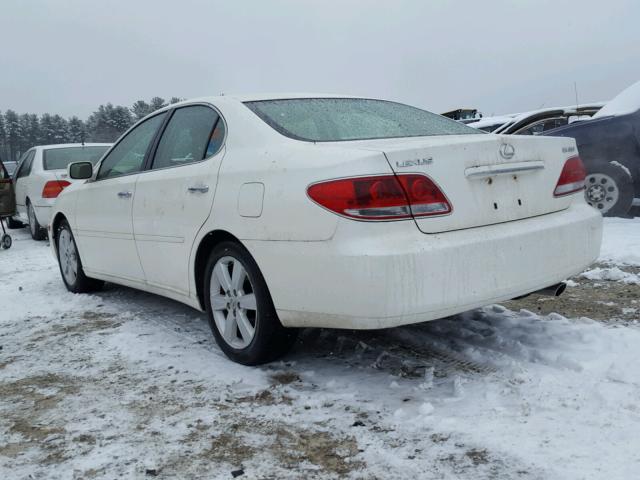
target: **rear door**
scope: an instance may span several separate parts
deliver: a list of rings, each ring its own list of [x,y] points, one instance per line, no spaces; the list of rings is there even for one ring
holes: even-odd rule
[[[167,114],[163,111],[139,124],[123,137],[102,161],[95,180],[86,183],[78,189],[76,209],[75,229],[74,233],[79,245],[83,263],[86,270],[127,280],[139,282],[144,282],[144,275],[136,249],[133,236],[132,207],[135,195],[136,181],[148,155],[154,139]]]
[[[425,233],[437,233],[517,220],[545,214],[567,208],[571,202],[571,197],[554,197],[553,193],[566,159],[577,154],[572,142],[566,139],[517,136],[475,135],[445,136],[416,139],[411,138],[362,142],[368,148],[377,148],[385,154],[395,173],[419,173],[427,175],[440,187],[452,206],[452,213],[442,216],[416,218],[418,228]]]
[[[136,243],[147,283],[184,294],[188,294],[189,257],[196,234],[209,216],[213,201],[219,168],[224,154],[223,143],[225,135],[225,124],[218,112],[208,105],[192,105],[179,108],[174,111],[159,141],[149,169],[139,176],[133,207],[133,224]]]
[[[28,183],[32,168],[35,153],[35,149],[31,149],[24,154],[19,163],[18,169],[14,177],[15,181],[16,208],[18,216],[25,222],[27,221],[26,203],[28,191]]]

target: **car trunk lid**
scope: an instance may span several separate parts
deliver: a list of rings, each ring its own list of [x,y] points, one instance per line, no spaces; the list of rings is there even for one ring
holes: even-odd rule
[[[419,218],[415,218],[418,228],[424,233],[438,233],[512,221],[541,215],[565,209],[571,202],[571,197],[554,197],[553,193],[566,159],[577,154],[573,141],[565,139],[516,136],[478,135],[450,136],[376,140],[353,142],[351,146],[379,151],[385,155],[392,169],[397,174],[410,173],[422,173],[431,178],[440,188],[450,202],[452,210],[448,215]]]

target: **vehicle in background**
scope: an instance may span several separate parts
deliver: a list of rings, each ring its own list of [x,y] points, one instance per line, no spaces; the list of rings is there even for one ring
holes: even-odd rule
[[[206,98],[170,105],[141,120],[120,138],[95,169],[88,162],[69,165],[70,177],[88,180],[63,191],[55,203],[49,232],[64,284],[71,292],[87,292],[109,281],[166,296],[208,312],[210,326],[220,348],[232,359],[243,364],[259,364],[280,357],[292,344],[296,333],[287,327],[378,329],[440,318],[544,289],[557,292],[561,281],[582,271],[599,255],[603,217],[583,201],[584,173],[573,139],[489,135],[445,117],[402,104],[366,98],[286,94],[281,96],[226,96]]]
[[[15,196],[13,188],[13,180],[3,164],[2,160],[0,160],[0,225],[2,232],[0,239],[0,247],[4,249],[10,248],[12,244],[11,236],[6,233],[4,223],[4,219],[9,217],[15,213]]]
[[[511,121],[513,117],[517,116],[519,114],[507,114],[505,115],[488,117],[484,117],[478,120],[472,122],[468,122],[467,125],[474,128],[490,133],[494,131],[503,125]]]
[[[640,81],[625,90],[609,102],[590,119],[545,132],[547,136],[568,137],[575,139],[587,171],[585,195],[587,202],[607,216],[627,216],[633,205],[640,206]]]
[[[19,166],[13,176],[16,200],[16,215],[8,220],[9,228],[18,228],[27,224],[33,239],[40,240],[46,238],[46,228],[49,223],[51,208],[56,198],[62,190],[74,181],[67,176],[67,166],[71,163],[81,161],[88,161],[95,165],[112,144],[98,143],[94,144],[66,144],[39,146],[33,147],[23,154],[19,162]]]
[[[4,161],[4,166],[9,176],[12,177],[16,170],[18,165],[18,162],[14,161],[6,161],[5,163]]]
[[[569,107],[562,107],[542,109],[534,111],[491,117],[485,117],[481,119],[467,124],[472,127],[488,132],[499,134],[539,135],[549,130],[575,122],[591,118],[605,103],[594,103]]]
[[[540,135],[547,131],[576,122],[589,119],[603,107],[604,103],[595,103],[582,105],[566,107],[548,108],[519,114],[512,116],[510,120],[494,130],[493,133],[500,134],[531,135]]]
[[[441,114],[441,115],[466,124],[466,123],[473,122],[481,118],[482,118],[482,114],[476,109],[463,109],[465,108],[449,111]]]

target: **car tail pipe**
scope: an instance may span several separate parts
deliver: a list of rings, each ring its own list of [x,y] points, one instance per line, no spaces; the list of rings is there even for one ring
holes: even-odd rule
[[[550,286],[524,295],[513,298],[512,300],[518,300],[529,296],[530,295],[535,294],[547,296],[557,297],[561,295],[565,290],[567,286],[565,282],[561,282]]]
[[[556,297],[560,296],[565,290],[567,286],[565,282],[562,282],[555,284],[540,290],[531,293],[542,295]]]

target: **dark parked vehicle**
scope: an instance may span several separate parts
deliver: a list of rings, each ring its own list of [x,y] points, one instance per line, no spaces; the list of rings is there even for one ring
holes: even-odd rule
[[[514,116],[508,121],[494,130],[493,133],[500,134],[535,135],[540,135],[545,133],[550,130],[577,122],[581,121],[588,120],[603,107],[604,103],[596,103],[568,107],[548,108],[530,112],[522,113]]]
[[[640,81],[623,92],[605,106],[591,119],[571,124],[545,132],[544,135],[552,136],[573,137],[576,141],[580,156],[587,170],[585,197],[587,202],[608,216],[625,216],[640,197]]]

